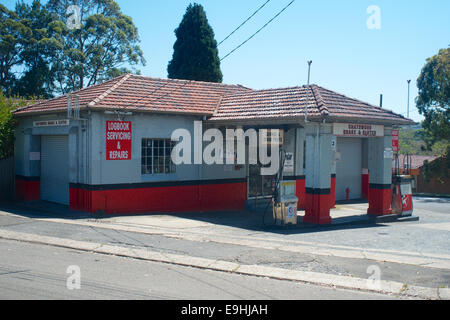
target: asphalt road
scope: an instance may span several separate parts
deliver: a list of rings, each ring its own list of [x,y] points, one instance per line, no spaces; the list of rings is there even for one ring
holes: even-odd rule
[[[172,265],[83,252],[69,249],[5,240],[0,240],[0,299],[130,299],[163,300],[186,299],[203,300],[207,299],[232,300],[259,299],[264,300],[319,299],[323,300],[342,299],[396,299],[396,297],[364,292],[344,290],[292,282],[232,274]],[[80,267],[80,289],[68,290],[67,279],[72,275],[67,272],[67,268],[74,265]]]
[[[235,213],[152,215],[107,218],[98,220],[89,215],[81,217],[58,206],[47,212],[46,203],[38,203],[37,207],[23,208],[3,204],[0,219],[1,230],[106,244],[110,245],[226,261],[242,264],[275,267],[290,270],[312,271],[326,274],[343,275],[364,279],[368,277],[367,268],[374,264],[380,268],[381,279],[432,288],[448,287],[450,283],[450,267],[431,267],[431,261],[447,263],[450,252],[450,198],[414,198],[415,214],[420,217],[420,221],[387,223],[345,227],[325,227],[294,230],[268,229],[255,227],[261,220],[259,216],[248,213]],[[35,299],[278,299],[370,299],[382,296],[268,279],[148,262],[14,242],[0,242],[0,298]],[[80,265],[84,282],[81,290],[70,291],[65,288],[65,282],[68,276],[65,272],[68,265]],[[349,253],[362,252],[368,253],[364,250],[379,250],[376,258],[350,258]],[[358,204],[345,208],[351,212],[364,212],[366,204]],[[415,257],[429,259],[416,261]]]

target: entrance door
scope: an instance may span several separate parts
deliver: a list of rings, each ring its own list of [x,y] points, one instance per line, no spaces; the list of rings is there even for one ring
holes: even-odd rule
[[[274,193],[276,181],[276,175],[265,176],[261,175],[261,165],[249,165],[249,171],[248,169],[249,174],[248,181],[248,199],[261,198],[272,197]]]
[[[361,185],[362,151],[362,140],[359,138],[337,138],[337,150],[340,154],[340,160],[337,161],[336,166],[336,200],[346,200],[346,189],[350,188],[349,199],[361,199]]]
[[[69,171],[68,140],[68,136],[42,136],[41,139],[41,199],[52,202],[68,205],[69,203]]]

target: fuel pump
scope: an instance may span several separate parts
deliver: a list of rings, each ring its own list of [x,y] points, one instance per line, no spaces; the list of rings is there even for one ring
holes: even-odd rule
[[[404,170],[400,171],[400,166],[399,155],[395,154],[395,160],[394,169],[392,181],[392,212],[401,216],[411,216],[413,212],[412,182],[413,178],[410,173],[411,173],[411,155],[405,155],[403,159],[403,169]]]
[[[290,224],[295,225],[297,224],[297,209],[298,199],[296,195],[296,181],[284,181],[283,176],[284,164],[286,160],[285,152],[281,148],[280,153],[280,168],[277,177],[277,182],[273,199],[273,216],[276,225],[286,225]]]

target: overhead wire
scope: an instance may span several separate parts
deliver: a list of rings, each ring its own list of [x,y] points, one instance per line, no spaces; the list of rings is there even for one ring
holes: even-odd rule
[[[232,50],[219,60],[222,61],[228,57],[241,47],[255,36],[272,22],[283,12],[296,1],[294,0],[293,0],[288,4],[281,10],[272,18],[265,24],[248,38]]]
[[[226,55],[220,59],[221,62],[241,47],[255,36],[266,27],[273,21],[283,12],[296,1],[293,0],[289,3],[273,17],[265,24],[248,38],[232,50]],[[257,9],[254,13],[236,28],[225,38],[218,44],[218,46],[228,39],[232,35],[246,23],[267,4],[271,0],[267,0],[264,4]],[[160,100],[166,97],[173,92],[181,89],[188,84],[192,82],[192,80],[188,80],[182,85],[151,101],[151,102],[155,102]],[[171,81],[167,81],[165,84],[157,88],[148,94],[136,100],[133,104],[137,103],[159,91],[171,83]]]
[[[228,39],[232,35],[244,25],[254,16],[264,7],[268,4],[267,3],[271,1],[272,0],[268,0],[261,6],[251,15],[243,22],[236,28],[227,36],[221,41],[219,42],[217,46],[219,46]]]

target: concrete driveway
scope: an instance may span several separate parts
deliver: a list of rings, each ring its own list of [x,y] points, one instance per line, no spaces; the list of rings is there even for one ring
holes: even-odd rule
[[[368,268],[374,266],[379,268],[383,280],[436,289],[450,287],[450,199],[432,198],[415,198],[415,215],[420,217],[420,221],[380,223],[358,223],[317,227],[281,228],[266,225],[271,215],[244,211],[237,212],[194,213],[96,217],[69,211],[65,207],[38,202],[27,208],[13,204],[0,206],[0,228],[6,232],[17,232],[42,236],[49,236],[78,241],[118,246],[132,250],[152,250],[160,253],[207,259],[240,265],[275,268],[289,272],[311,272],[333,276],[345,276],[349,279],[364,279],[368,277]],[[338,205],[332,214],[343,215],[347,214],[358,215],[364,214],[368,204]],[[179,258],[183,261],[189,258]]]

